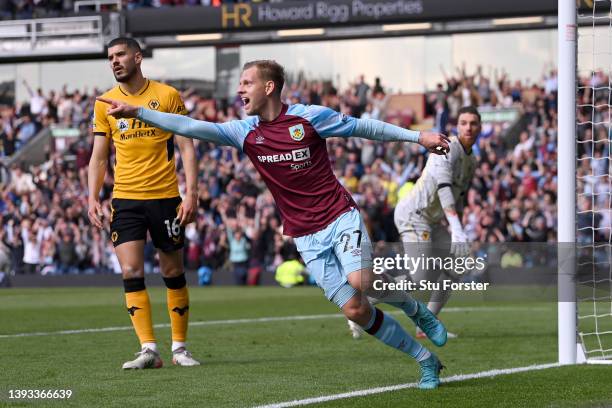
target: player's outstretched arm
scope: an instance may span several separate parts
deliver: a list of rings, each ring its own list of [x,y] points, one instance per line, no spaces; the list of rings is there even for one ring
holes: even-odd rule
[[[373,119],[359,119],[342,114],[326,107],[315,105],[293,105],[291,114],[301,116],[311,123],[322,138],[333,137],[357,137],[380,141],[398,141],[419,143],[433,153],[443,155],[449,151],[449,141],[447,137],[441,134],[432,132],[421,132],[408,130],[385,122]]]
[[[355,119],[356,123],[355,130],[353,136],[382,141],[399,141],[419,143],[427,149],[431,153],[443,155],[449,151],[449,140],[445,135],[434,132],[420,131],[422,132],[408,130],[385,122],[373,119]]]
[[[107,114],[117,118],[136,118],[155,127],[183,136],[202,140],[220,145],[232,146],[242,148],[232,133],[223,130],[232,126],[228,123],[224,124],[218,124],[210,122],[197,120],[181,115],[156,111],[135,106],[129,105],[123,102],[106,98],[96,97],[98,101],[106,103],[111,106],[107,109]]]

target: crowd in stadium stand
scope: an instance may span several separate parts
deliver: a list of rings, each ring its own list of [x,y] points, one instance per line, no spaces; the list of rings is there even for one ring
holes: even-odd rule
[[[0,201],[1,247],[14,273],[68,273],[121,272],[106,231],[92,229],[87,219],[87,194],[86,171],[93,137],[88,129],[95,93],[64,90],[46,95],[32,91],[29,103],[17,108],[3,108],[1,116],[2,145],[6,156],[17,149],[42,127],[58,122],[81,128],[86,135],[68,147],[74,161],[59,152],[49,151],[49,161],[28,170],[15,165],[0,172],[1,192]],[[489,79],[479,71],[472,75],[460,69],[428,95],[427,104],[437,129],[452,133],[459,108],[466,105],[519,108],[525,115],[525,130],[520,133],[518,142],[508,147],[503,123],[485,126],[475,148],[479,166],[468,195],[463,220],[469,239],[480,242],[554,242],[556,234],[556,143],[557,133],[556,100],[557,81],[555,71],[533,85],[510,81],[504,74]],[[270,194],[245,155],[232,148],[196,141],[199,171],[198,179],[199,207],[197,221],[186,228],[185,263],[189,269],[215,274],[222,270],[233,274],[237,283],[255,284],[261,273],[271,273],[284,260],[296,256],[290,239],[283,237],[279,216]],[[356,138],[334,138],[327,142],[334,173],[359,203],[373,241],[396,241],[398,237],[393,222],[393,210],[400,197],[408,191],[419,176],[425,162],[424,150],[417,144],[388,143],[384,144]],[[410,110],[392,111],[386,109],[388,97],[380,80],[370,85],[360,78],[350,87],[339,93],[330,82],[303,82],[287,84],[284,92],[288,103],[322,104],[351,115],[381,119],[404,126],[412,125],[414,115]],[[583,161],[578,172],[589,186],[586,190],[597,196],[579,200],[580,210],[609,207],[609,184],[597,184],[597,174],[607,174],[607,162],[609,143],[584,143],[579,146],[580,157],[595,157],[594,161]],[[194,118],[217,122],[238,118],[241,110],[239,98],[224,104],[203,98],[189,90],[182,92],[186,107]],[[604,121],[609,106],[594,109],[583,108],[579,114],[583,121]],[[107,221],[113,180],[109,172],[101,192]],[[149,240],[146,249],[146,272],[156,271],[155,251]],[[595,217],[596,227],[610,227],[610,212],[603,212]],[[579,128],[582,141],[594,138],[590,125]],[[184,191],[184,175],[177,148],[177,161],[180,189]],[[595,140],[608,140],[607,130],[596,128]],[[592,214],[579,218],[579,225],[592,222]],[[587,233],[581,240],[602,239]],[[589,94],[584,92],[582,102],[588,102]]]
[[[611,135],[610,120],[612,113],[610,101],[612,91],[609,84],[610,77],[600,71],[595,73],[589,78],[582,78],[579,88],[577,102],[581,106],[577,113],[577,156],[579,160],[577,164],[577,185],[576,189],[578,193],[577,205],[578,209],[577,226],[580,242],[584,243],[599,242],[612,242],[612,220],[611,201],[612,187],[610,183],[612,172],[612,165],[610,147]]]

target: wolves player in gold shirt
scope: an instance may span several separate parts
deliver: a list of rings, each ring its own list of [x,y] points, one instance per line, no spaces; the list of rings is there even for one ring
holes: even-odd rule
[[[88,172],[89,200],[88,218],[97,228],[102,228],[102,214],[99,196],[107,167],[111,140],[115,144],[116,158],[114,169],[115,183],[113,190],[110,225],[111,237],[122,271],[127,309],[142,348],[135,359],[124,364],[122,369],[160,368],[162,364],[153,330],[150,303],[144,280],[144,246],[148,231],[158,252],[162,277],[167,287],[167,304],[171,322],[173,363],[182,366],[200,365],[185,348],[189,312],[189,300],[183,268],[184,226],[194,220],[197,204],[195,151],[191,140],[180,136],[176,138],[181,154],[186,176],[186,195],[183,202],[179,194],[174,157],[174,135],[138,120],[116,119],[106,114],[106,106],[96,101],[93,122],[94,144]],[[107,92],[104,96],[160,111],[182,114],[187,114],[180,96],[174,88],[145,78],[141,72],[142,52],[138,43],[130,38],[116,38],[108,44],[108,59],[118,85]]]

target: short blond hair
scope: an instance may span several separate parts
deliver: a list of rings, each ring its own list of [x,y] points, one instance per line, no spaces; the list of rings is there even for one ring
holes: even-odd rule
[[[259,73],[262,79],[266,81],[273,81],[275,85],[275,93],[280,94],[283,88],[285,81],[285,72],[283,67],[274,60],[256,60],[245,63],[243,67],[243,71],[253,67],[257,67]]]

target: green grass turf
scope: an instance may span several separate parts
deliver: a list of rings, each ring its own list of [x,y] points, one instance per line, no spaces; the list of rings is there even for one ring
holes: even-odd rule
[[[417,365],[408,357],[369,338],[353,341],[342,318],[330,316],[322,319],[194,326],[189,332],[190,350],[204,362],[200,368],[178,368],[170,365],[170,328],[157,328],[156,333],[166,366],[162,369],[124,372],[119,367],[138,350],[137,338],[130,330],[106,332],[10,338],[0,338],[0,406],[173,407],[245,407],[419,381]],[[471,307],[470,311],[443,312],[442,317],[450,330],[460,335],[436,351],[446,366],[443,375],[468,374],[498,368],[509,368],[556,361],[556,305],[551,302],[534,302],[456,297],[448,307]],[[581,366],[560,368],[445,384],[439,390],[428,392],[410,389],[325,403],[318,406],[355,407],[443,406],[476,407],[587,407],[612,405],[612,366]],[[68,289],[13,289],[0,291],[0,335],[9,334],[123,326],[129,325],[121,288],[72,288]],[[191,321],[198,321],[338,313],[335,306],[326,301],[317,288],[191,288]],[[8,401],[8,389],[71,389],[75,393],[68,401]],[[149,291],[153,303],[155,323],[169,323],[165,306],[165,290],[153,288]],[[396,313],[397,318],[413,331],[413,324],[406,318]]]

